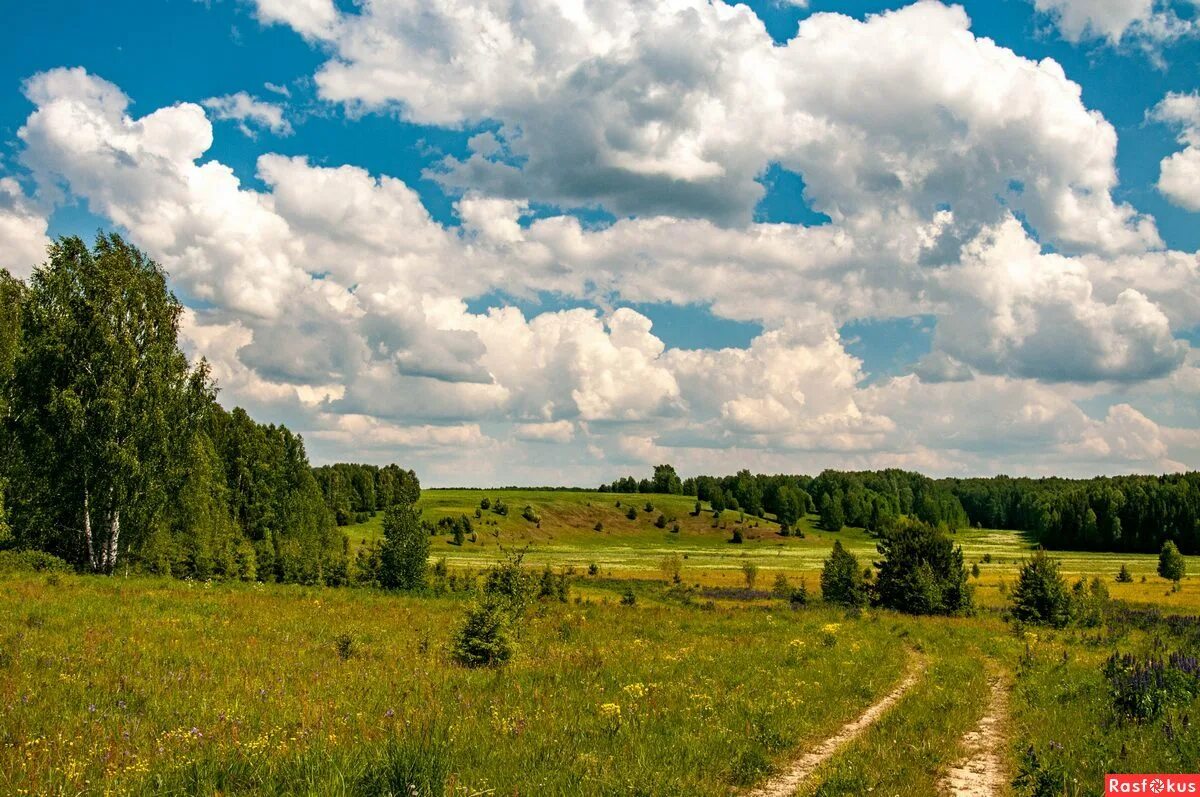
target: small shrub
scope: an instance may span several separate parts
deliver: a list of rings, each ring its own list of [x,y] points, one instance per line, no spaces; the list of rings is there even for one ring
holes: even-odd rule
[[[730,543],[735,544],[742,544],[744,541],[742,532],[740,528],[735,528],[732,533],[731,539],[729,541]]]
[[[985,553],[982,557],[982,562],[989,565],[992,561],[992,555],[989,553]]]
[[[335,648],[339,657],[343,661],[347,661],[355,654],[353,638],[348,633],[343,633],[338,636],[335,641]]]
[[[1122,564],[1116,577],[1116,581],[1119,583],[1132,583],[1134,579],[1127,565]]]
[[[753,590],[757,579],[758,571],[757,565],[751,562],[744,562],[741,567],[743,576],[747,590],[751,591]]]
[[[981,572],[979,565],[976,563],[972,565],[971,574],[973,578],[978,579],[980,578]]]
[[[590,563],[587,570],[589,576],[595,576],[599,574],[599,566],[595,563]]]
[[[675,583],[679,583],[681,579],[682,559],[676,552],[663,557],[660,561],[659,567],[665,578]]]
[[[636,595],[632,588],[633,587],[626,587],[620,599],[620,604],[624,606],[632,606],[636,605],[637,599]]]
[[[540,517],[531,505],[526,505],[522,512],[522,517],[526,520],[533,523],[540,523]]]
[[[794,589],[788,598],[793,608],[796,608],[807,605],[809,601],[809,597],[805,579],[802,577],[800,583],[795,590]]]
[[[480,507],[482,510],[486,510],[490,509],[491,505],[491,501],[488,497],[484,497],[480,503]]]
[[[792,591],[789,580],[784,573],[779,573],[775,576],[772,588],[772,592],[777,598],[784,599],[788,599]]]
[[[452,656],[458,663],[468,667],[495,666],[505,664],[512,656],[512,644],[508,627],[509,620],[499,601],[492,597],[486,598],[470,607],[454,638]]]
[[[676,534],[680,533],[681,529],[679,524],[676,523],[671,526],[670,532]]]
[[[659,514],[655,522],[655,526],[660,529],[666,528],[667,524],[667,520],[665,514]]]
[[[597,532],[602,532],[604,529],[603,522],[597,521],[593,528]]]
[[[638,513],[635,507],[630,506],[626,514],[627,519],[632,520],[637,520],[638,516]]]
[[[71,566],[64,560],[51,554],[37,550],[5,550],[0,552],[0,573],[30,572],[35,573],[66,573],[72,570]]]
[[[644,506],[644,512],[650,513],[654,511],[654,507],[651,502],[647,501]]]

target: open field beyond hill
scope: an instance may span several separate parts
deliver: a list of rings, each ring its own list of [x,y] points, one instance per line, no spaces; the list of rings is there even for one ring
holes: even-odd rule
[[[592,562],[598,565],[602,575],[620,579],[662,579],[659,565],[664,556],[676,553],[683,557],[683,582],[705,586],[735,586],[743,584],[742,565],[749,560],[759,567],[759,587],[768,588],[777,572],[796,580],[804,576],[810,589],[816,589],[819,571],[836,539],[867,563],[878,557],[875,538],[861,529],[847,527],[838,533],[817,529],[815,514],[799,521],[803,537],[779,535],[779,526],[769,518],[744,517],[736,510],[725,510],[717,528],[707,502],[701,515],[694,515],[695,498],[680,495],[603,493],[579,491],[431,489],[423,491],[419,505],[428,521],[467,514],[477,531],[477,540],[456,547],[445,534],[433,543],[432,558],[445,557],[450,566],[479,569],[503,559],[504,551],[528,547],[526,562],[533,565],[570,566],[583,573]],[[1102,577],[1114,598],[1138,602],[1152,602],[1179,610],[1200,610],[1200,579],[1184,580],[1179,592],[1171,592],[1169,584],[1156,576],[1157,555],[1144,554],[1055,551],[1052,555],[1062,562],[1062,571],[1068,579]],[[981,576],[974,580],[977,602],[998,607],[1007,601],[1002,591],[1013,584],[1021,564],[1036,547],[1022,532],[963,528],[952,535],[955,542],[962,546],[968,567],[978,562]],[[382,536],[381,514],[366,523],[343,528],[355,546]],[[486,509],[477,520],[474,514],[485,496],[493,504],[498,498],[510,508],[507,517]],[[1118,584],[1113,579],[1123,563],[1134,576],[1134,583]],[[520,515],[527,504],[540,516],[540,527]],[[660,513],[673,520],[662,530],[654,525]],[[1189,557],[1189,572],[1200,572],[1200,558]],[[743,531],[742,544],[729,543],[735,529]],[[636,521],[625,515],[631,506],[637,510]],[[677,521],[679,533],[669,531]],[[648,501],[654,510],[644,511]]]

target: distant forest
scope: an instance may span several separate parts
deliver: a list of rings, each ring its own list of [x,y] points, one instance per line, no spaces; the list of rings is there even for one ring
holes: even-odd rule
[[[718,509],[736,509],[752,515],[774,514],[786,527],[808,512],[819,512],[821,527],[832,530],[854,525],[876,533],[888,530],[901,515],[950,528],[970,526],[1025,531],[1046,548],[1125,552],[1158,552],[1165,541],[1171,540],[1186,554],[1200,553],[1200,472],[1157,476],[1138,475],[1084,479],[998,477],[959,479],[936,479],[902,470],[848,472],[827,470],[816,476],[751,474],[747,469],[730,476],[700,476],[680,479],[671,465],[659,465],[650,478],[626,477],[599,487],[602,492],[664,492],[694,496]]]
[[[112,572],[129,568],[196,579],[219,578],[338,585],[350,580],[347,539],[336,526],[395,504],[415,504],[421,488],[414,473],[397,467],[343,465],[311,469],[302,439],[284,426],[258,424],[242,408],[227,411],[219,405],[206,362],[190,364],[177,345],[182,306],[168,289],[162,269],[117,235],[101,235],[91,249],[79,238],[63,238],[50,247],[48,261],[25,283],[0,270],[0,548],[47,552],[88,571]]]

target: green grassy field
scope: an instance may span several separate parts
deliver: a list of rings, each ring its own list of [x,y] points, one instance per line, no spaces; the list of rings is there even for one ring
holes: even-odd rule
[[[804,576],[811,589],[835,539],[856,554],[865,566],[877,559],[876,540],[861,529],[847,528],[835,533],[817,529],[815,515],[799,522],[804,537],[780,537],[778,525],[769,519],[744,516],[738,511],[726,510],[717,529],[707,503],[699,516],[693,515],[695,499],[684,496],[555,491],[434,489],[424,491],[419,505],[428,520],[468,515],[477,530],[477,542],[456,546],[443,534],[434,542],[432,557],[445,558],[450,565],[478,569],[502,560],[505,551],[529,546],[526,561],[533,565],[570,566],[583,571],[593,562],[608,576],[631,578],[657,578],[662,557],[676,552],[684,558],[684,582],[711,585],[741,585],[743,563],[752,562],[760,569],[760,583],[768,585],[778,571],[794,579]],[[1055,551],[1067,578],[1101,576],[1115,599],[1151,602],[1181,610],[1200,610],[1200,579],[1187,579],[1178,593],[1156,576],[1157,555]],[[979,563],[981,577],[975,582],[977,602],[987,606],[1002,606],[1006,601],[1001,585],[1012,586],[1022,562],[1029,557],[1036,545],[1018,531],[963,529],[954,533],[955,542],[962,546],[967,565]],[[382,513],[366,523],[343,528],[355,546],[382,536]],[[511,509],[506,517],[484,510],[478,520],[474,514],[484,496],[494,503],[498,497]],[[679,533],[654,527],[659,513],[679,523]],[[1115,575],[1124,563],[1135,577],[1133,584],[1116,584]],[[540,527],[520,516],[526,504],[542,518]],[[729,543],[735,528],[743,531],[743,544]],[[1189,572],[1200,573],[1200,558],[1189,558]],[[631,505],[638,510],[637,520],[629,520],[625,513]],[[648,500],[654,511],[643,511]],[[593,530],[598,521],[604,530]]]
[[[779,572],[817,592],[817,571],[836,538],[868,562],[875,556],[874,539],[857,529],[828,534],[803,522],[804,537],[782,537],[772,522],[725,512],[722,529],[684,497],[524,491],[429,490],[421,501],[427,519],[473,513],[483,495],[510,504],[508,517],[482,512],[475,542],[457,546],[435,539],[433,559],[445,557],[453,572],[477,571],[528,544],[527,564],[575,568],[570,600],[536,602],[519,630],[514,659],[502,668],[465,669],[450,656],[452,637],[472,599],[461,593],[412,596],[362,589],[182,582],[163,579],[17,574],[0,577],[0,794],[623,795],[732,795],[769,781],[915,673],[913,684],[868,729],[817,767],[795,792],[802,795],[940,795],[948,769],[970,752],[963,739],[991,709],[988,679],[999,674],[1011,688],[998,751],[1005,785],[997,795],[1096,795],[1104,771],[1186,771],[1200,762],[1199,700],[1185,701],[1155,719],[1134,723],[1115,714],[1101,666],[1112,651],[1159,654],[1193,638],[1188,623],[1112,621],[1104,627],[1058,631],[1019,628],[1001,617],[1002,584],[1012,584],[1029,544],[1011,532],[959,531],[968,564],[989,555],[977,583],[982,608],[970,618],[920,618],[874,609],[855,614],[816,602],[797,608],[764,592]],[[1153,574],[1154,557],[1059,553],[1068,576],[1101,576],[1116,597],[1181,613],[1200,602],[1193,576],[1174,594]],[[657,564],[669,552],[685,556],[681,586],[668,583]],[[758,594],[738,590],[746,561],[759,565]],[[345,529],[360,544],[381,534],[378,519]],[[1112,579],[1121,562],[1131,567],[1136,582],[1119,586]],[[680,523],[678,534],[654,527],[660,512]],[[519,516],[527,503],[541,516],[541,527]],[[736,527],[743,531],[742,545],[727,542]]]

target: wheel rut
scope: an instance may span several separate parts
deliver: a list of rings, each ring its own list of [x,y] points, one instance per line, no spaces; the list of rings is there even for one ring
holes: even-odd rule
[[[819,766],[857,738],[884,715],[918,681],[922,660],[914,654],[910,661],[904,677],[890,692],[869,707],[859,716],[845,725],[834,735],[825,740],[791,764],[788,769],[752,790],[745,793],[746,797],[793,797],[797,790]]]

